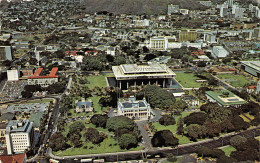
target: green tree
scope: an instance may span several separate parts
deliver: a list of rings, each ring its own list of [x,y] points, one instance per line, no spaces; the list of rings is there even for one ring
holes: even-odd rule
[[[49,142],[50,149],[51,147],[53,151],[65,150],[68,145],[66,142],[67,142],[66,138],[63,136],[61,132],[57,132],[53,134],[50,138],[50,144]]]
[[[207,132],[206,133],[206,128],[204,126],[196,124],[193,124],[189,125],[189,126],[185,128],[185,130],[187,134],[191,139],[196,140],[199,138],[201,138],[205,136]]]
[[[72,145],[77,148],[82,146],[81,135],[80,133],[74,133],[76,134],[72,134],[69,139]]]
[[[124,134],[120,137],[119,142],[120,148],[125,149],[129,149],[133,147],[136,147],[138,143],[138,142],[135,136],[134,136],[130,134]]]
[[[241,144],[247,141],[248,140],[244,137],[239,135],[235,135],[237,136],[233,136],[230,140],[230,145],[236,148],[237,147]]]
[[[178,120],[177,125],[177,134],[180,135],[184,133],[184,124],[183,119],[181,116]]]
[[[84,133],[85,139],[86,141],[90,141],[94,144],[98,144],[102,142],[104,138],[100,135],[97,129],[92,128],[88,128],[85,133],[85,135]]]
[[[162,125],[166,126],[170,125],[174,125],[176,123],[174,118],[170,115],[164,115],[159,119],[159,123]]]
[[[157,132],[156,132],[152,138],[152,140],[151,141],[153,146],[156,147],[171,146],[175,146],[179,144],[179,142],[178,138],[174,137],[173,133],[169,130],[162,130]]]
[[[114,116],[116,117],[109,118],[107,121],[106,128],[111,131],[115,131],[119,128],[123,128],[133,131],[135,127],[135,125],[134,121],[127,117],[123,116]]]
[[[69,132],[70,134],[78,132],[81,132],[85,127],[83,123],[79,121],[77,121],[75,122],[69,126]]]
[[[90,120],[92,124],[93,124],[97,127],[101,127],[105,128],[106,127],[107,119],[108,121],[108,116],[106,115],[96,114],[92,116]]]

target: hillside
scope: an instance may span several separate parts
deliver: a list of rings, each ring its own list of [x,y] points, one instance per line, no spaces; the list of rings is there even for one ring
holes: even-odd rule
[[[97,0],[84,0],[84,4],[86,8],[86,12],[89,13],[94,13],[100,11],[106,11],[111,12],[115,14],[120,14],[124,13],[129,14],[144,14],[142,13],[151,14],[167,14],[167,5],[170,4],[180,5],[181,8],[190,9],[201,9],[205,8],[204,6],[200,4],[195,0]]]

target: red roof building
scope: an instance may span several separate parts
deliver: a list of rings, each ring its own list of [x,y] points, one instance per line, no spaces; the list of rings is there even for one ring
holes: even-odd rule
[[[0,162],[3,163],[26,163],[26,156],[24,152],[23,154],[7,155],[0,155]]]
[[[58,78],[58,76],[56,74],[58,70],[58,69],[59,68],[56,67],[52,68],[52,69],[49,75],[47,76],[40,76],[41,72],[42,72],[43,68],[40,68],[36,70],[33,76],[28,77],[29,79],[44,78]]]

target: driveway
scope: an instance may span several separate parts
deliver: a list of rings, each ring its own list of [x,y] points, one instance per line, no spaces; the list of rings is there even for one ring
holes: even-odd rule
[[[143,138],[143,146],[144,146],[146,150],[152,149],[151,140],[152,139],[148,136],[148,132],[145,130],[144,126],[148,126],[147,122],[145,121],[136,121],[136,123],[138,127],[138,128],[141,132],[141,134]]]

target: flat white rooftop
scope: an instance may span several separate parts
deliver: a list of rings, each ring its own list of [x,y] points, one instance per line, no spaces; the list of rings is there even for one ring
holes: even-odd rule
[[[134,78],[172,78],[176,77],[176,75],[169,67],[164,64],[154,63],[150,63],[152,64],[145,65],[127,64],[122,65],[118,66],[113,66],[112,69],[117,80],[119,79],[124,80]]]

